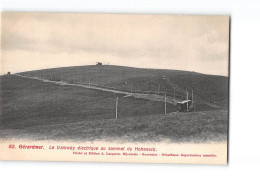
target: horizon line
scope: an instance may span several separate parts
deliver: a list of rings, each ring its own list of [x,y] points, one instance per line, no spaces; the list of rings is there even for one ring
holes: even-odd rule
[[[131,68],[142,69],[147,69],[156,70],[154,69],[161,70],[167,70],[172,71],[170,70],[179,71],[183,71],[192,73],[196,73],[205,75],[220,76],[225,77],[229,77],[229,75],[225,76],[227,75],[223,75],[211,74],[205,73],[194,71],[185,70],[175,69],[156,68],[149,68],[141,67],[127,66],[117,65],[105,64],[101,63],[103,64],[99,66],[108,66],[123,67]],[[12,74],[16,74],[30,72],[36,71],[47,70],[63,68],[79,67],[92,66],[97,66],[99,65],[77,65],[73,66],[65,66],[50,68],[46,68],[38,69],[34,70],[24,71],[13,73],[10,71],[9,71],[3,74],[0,74],[0,76],[7,75],[8,72],[10,72]]]

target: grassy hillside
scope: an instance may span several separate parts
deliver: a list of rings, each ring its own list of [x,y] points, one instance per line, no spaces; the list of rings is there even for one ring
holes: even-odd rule
[[[115,118],[115,103],[117,95],[110,93],[76,87],[66,86],[62,86],[30,79],[23,78],[11,75],[11,76],[6,75],[1,77],[1,88],[2,112],[1,117],[2,127],[15,129],[19,129],[32,126],[48,124],[60,124],[76,122],[85,120],[106,119]],[[154,102],[147,100],[141,99],[127,98],[119,94],[118,113],[118,118],[158,114],[164,114],[164,103],[160,102]],[[176,111],[176,107],[168,103],[168,112]]]
[[[16,137],[37,139],[38,140],[45,139],[100,140],[98,139],[133,141],[149,141],[168,140],[176,142],[183,142],[192,141],[197,142],[226,140],[227,132],[228,116],[226,104],[228,97],[228,78],[219,76],[206,75],[190,72],[170,70],[163,70],[143,69],[113,66],[84,66],[78,67],[59,68],[20,73],[24,76],[31,76],[72,83],[89,84],[89,78],[92,84],[123,91],[130,91],[132,86],[133,92],[144,93],[157,93],[160,84],[160,94],[167,93],[168,96],[173,95],[173,89],[176,89],[177,96],[180,100],[185,98],[185,90],[194,90],[194,97],[197,102],[196,107],[196,112],[182,113],[177,113],[177,107],[172,104],[167,103],[167,115],[164,114],[164,102],[158,102],[140,98],[128,97],[110,92],[101,91],[74,86],[67,86],[11,75],[0,76],[1,84],[1,91],[0,130],[0,138]],[[217,108],[213,108],[205,103],[200,105],[199,101],[204,101],[217,104],[222,105],[221,109]],[[115,119],[115,105],[117,96],[119,97],[118,110],[118,119]]]
[[[193,90],[195,100],[204,100],[222,106],[228,106],[228,78],[222,76],[208,75],[192,72],[173,70],[146,69],[116,66],[107,66],[109,65],[97,66],[92,66],[66,67],[28,72],[20,73],[23,75],[43,77],[49,79],[66,81],[72,83],[79,83],[88,84],[90,79],[91,83],[125,91],[131,91],[131,85],[134,92],[157,92],[160,87],[160,92],[173,96],[174,88],[176,92],[176,96],[181,99],[185,99],[185,90],[187,89],[189,93]]]
[[[13,130],[8,129],[0,130],[0,136],[7,138],[17,137],[20,138],[28,138],[36,140],[67,140],[90,141],[100,140],[117,141],[137,142],[158,141],[167,140],[171,142],[194,142],[223,141],[227,141],[228,121],[228,115],[226,110],[218,110],[216,111],[192,112],[187,115],[187,113],[172,113],[164,115],[141,116],[137,117],[114,119],[107,119],[85,120],[78,122],[59,124],[48,124],[29,127],[25,127],[21,129]]]

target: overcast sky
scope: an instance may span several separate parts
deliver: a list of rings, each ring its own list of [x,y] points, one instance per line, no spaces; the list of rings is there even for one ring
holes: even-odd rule
[[[106,64],[147,68],[174,69],[200,72],[201,73],[228,76],[228,70],[229,30],[229,16],[188,16],[166,15],[130,15],[66,13],[10,13],[6,12],[1,15],[2,24],[1,27],[1,40],[2,44],[1,63],[1,74],[11,71],[11,73],[48,68],[68,66],[93,65],[98,61]]]

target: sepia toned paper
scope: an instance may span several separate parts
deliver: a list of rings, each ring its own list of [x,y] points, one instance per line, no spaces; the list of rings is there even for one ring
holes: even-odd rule
[[[213,164],[227,164],[229,92],[229,16],[160,15],[61,13],[1,12],[1,78],[0,159],[5,160],[69,161],[110,162],[167,163]]]

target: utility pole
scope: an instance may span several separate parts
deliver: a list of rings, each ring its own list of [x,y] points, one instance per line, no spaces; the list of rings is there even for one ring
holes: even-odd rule
[[[193,111],[195,111],[194,100],[193,93],[193,89],[192,92],[192,101]]]
[[[133,85],[131,82],[131,92],[132,94]]]
[[[26,95],[27,85],[27,80],[26,78],[25,83],[24,96],[24,101],[26,99]]]
[[[116,99],[116,120],[118,117],[118,113],[117,115],[118,111],[118,96]]]
[[[165,115],[167,112],[167,98],[165,93]]]
[[[186,88],[187,101],[187,112],[189,111],[188,107],[189,109],[188,100],[188,92]]]
[[[159,84],[158,91],[158,96],[160,93],[160,86]]]

